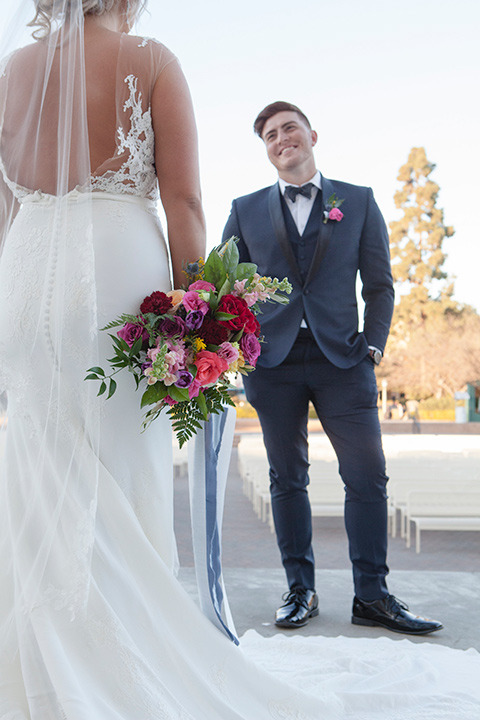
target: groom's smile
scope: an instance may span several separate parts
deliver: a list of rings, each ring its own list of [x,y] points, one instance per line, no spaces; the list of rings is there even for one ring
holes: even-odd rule
[[[313,148],[317,140],[317,133],[309,128],[295,112],[282,111],[268,119],[263,130],[262,137],[265,143],[269,160],[277,170],[280,177],[288,181],[301,183],[305,181],[297,176],[306,175],[307,181],[315,172],[315,163],[313,153]],[[292,178],[292,171],[296,177]]]

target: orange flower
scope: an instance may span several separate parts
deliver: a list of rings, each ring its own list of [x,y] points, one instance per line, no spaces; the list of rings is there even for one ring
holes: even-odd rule
[[[172,309],[174,310],[181,304],[185,291],[181,289],[176,289],[169,291],[165,294],[172,299]]]

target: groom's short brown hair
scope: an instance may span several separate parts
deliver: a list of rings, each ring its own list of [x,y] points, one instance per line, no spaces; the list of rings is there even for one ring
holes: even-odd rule
[[[268,119],[280,112],[289,111],[297,113],[311,130],[311,125],[305,114],[296,106],[290,103],[282,101],[277,101],[266,106],[258,115],[254,123],[254,131],[260,138],[262,135],[264,126]]]

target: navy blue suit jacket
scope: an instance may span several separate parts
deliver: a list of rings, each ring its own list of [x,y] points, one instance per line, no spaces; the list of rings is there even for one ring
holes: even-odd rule
[[[322,195],[324,204],[333,193],[344,200],[341,209],[345,216],[340,222],[331,220],[320,225],[312,262],[304,283],[301,277],[287,232],[278,183],[233,201],[231,213],[224,230],[223,239],[237,236],[241,261],[256,262],[259,274],[281,278],[287,276],[294,288],[287,306],[274,303],[261,304],[262,314],[258,316],[265,340],[258,364],[264,367],[276,367],[286,358],[295,341],[303,316],[323,353],[336,367],[349,368],[359,363],[368,353],[368,344],[384,351],[393,311],[394,295],[389,252],[389,239],[385,223],[373,196],[371,188],[356,186],[322,177]],[[365,304],[363,333],[358,331],[358,309],[356,295],[356,278],[359,270],[362,283],[362,294]]]

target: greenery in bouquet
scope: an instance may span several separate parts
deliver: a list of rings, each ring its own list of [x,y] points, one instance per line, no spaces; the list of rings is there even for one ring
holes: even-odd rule
[[[114,395],[117,385],[114,376],[125,368],[133,375],[136,389],[142,388],[141,407],[147,408],[144,423],[144,429],[165,409],[170,417],[180,446],[193,436],[210,413],[219,413],[225,405],[233,405],[229,392],[232,377],[239,373],[246,374],[254,370],[261,351],[260,325],[256,317],[260,311],[260,303],[270,301],[287,304],[291,286],[287,279],[260,277],[254,263],[240,263],[235,238],[231,238],[211,252],[205,262],[201,259],[185,267],[187,287],[166,292],[156,291],[144,299],[137,315],[123,314],[108,324],[103,330],[121,327],[112,338],[114,355],[109,360],[111,373],[107,374],[101,367],[90,368],[86,379],[100,381],[99,395],[106,394],[107,399]]]

